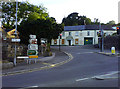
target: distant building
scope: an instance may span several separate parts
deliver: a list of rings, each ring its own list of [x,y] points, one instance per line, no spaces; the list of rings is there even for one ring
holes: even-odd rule
[[[64,27],[64,31],[60,34],[62,34],[62,37],[60,41],[60,45],[83,45],[94,44],[98,44],[98,41],[100,37],[99,36],[100,31],[99,29],[99,25],[81,25],[77,26],[66,26]],[[111,34],[116,33],[116,30],[111,27],[113,26],[109,25],[102,25],[101,28],[103,29],[105,36],[109,35],[113,35]],[[52,45],[59,45],[59,36],[58,39],[52,39],[51,44]]]

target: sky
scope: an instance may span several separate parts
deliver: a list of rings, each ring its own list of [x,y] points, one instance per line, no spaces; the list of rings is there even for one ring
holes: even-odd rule
[[[94,20],[94,18],[98,18],[100,22],[105,23],[110,22],[108,21],[114,20],[117,24],[118,22],[118,3],[120,0],[26,0],[32,4],[37,5],[41,5],[41,4],[45,7],[47,8],[47,12],[48,12],[50,17],[54,17],[58,23],[61,23],[63,18],[68,16],[70,14],[74,12],[78,12],[80,14],[78,15],[86,16],[92,20],[93,22]],[[23,1],[25,0],[21,0]]]

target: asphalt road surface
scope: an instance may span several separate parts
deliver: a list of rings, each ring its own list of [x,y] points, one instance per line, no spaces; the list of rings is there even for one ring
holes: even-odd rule
[[[5,76],[1,79],[3,80],[2,83],[3,87],[23,87],[27,88],[32,87],[118,87],[118,62],[119,58],[117,57],[112,57],[94,53],[100,50],[92,49],[87,49],[83,47],[83,48],[80,46],[62,46],[60,50],[65,51],[72,54],[73,55],[73,59],[69,62],[60,66],[48,69],[38,71],[27,73],[22,74],[18,75],[9,76]],[[51,48],[54,48],[58,50],[58,47],[55,47],[55,46]]]

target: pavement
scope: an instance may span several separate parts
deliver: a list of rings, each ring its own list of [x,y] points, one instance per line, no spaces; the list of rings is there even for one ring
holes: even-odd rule
[[[116,51],[114,54],[109,50],[105,50],[102,52],[96,52],[96,53],[108,56],[113,56],[120,57],[120,52]]]
[[[37,71],[44,69],[47,69],[62,65],[72,60],[72,55],[66,52],[59,51],[55,49],[52,49],[53,55],[50,57],[39,57],[36,62],[35,64],[34,59],[33,61],[32,59],[30,64],[27,63],[27,60],[25,60],[25,62],[20,63],[15,66],[15,67],[8,69],[6,69],[2,70],[2,76],[6,76],[13,75],[21,74],[30,72]]]

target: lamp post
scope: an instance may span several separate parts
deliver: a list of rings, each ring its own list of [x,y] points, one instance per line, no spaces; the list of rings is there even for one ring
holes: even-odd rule
[[[15,36],[15,40],[17,37],[17,16],[18,4],[18,0],[16,0],[16,23]],[[16,41],[15,43],[15,49],[14,62],[14,66],[16,66]]]
[[[101,37],[100,40],[100,51],[103,52],[104,50],[104,34],[103,30],[101,26],[101,23],[99,23],[99,28]]]

